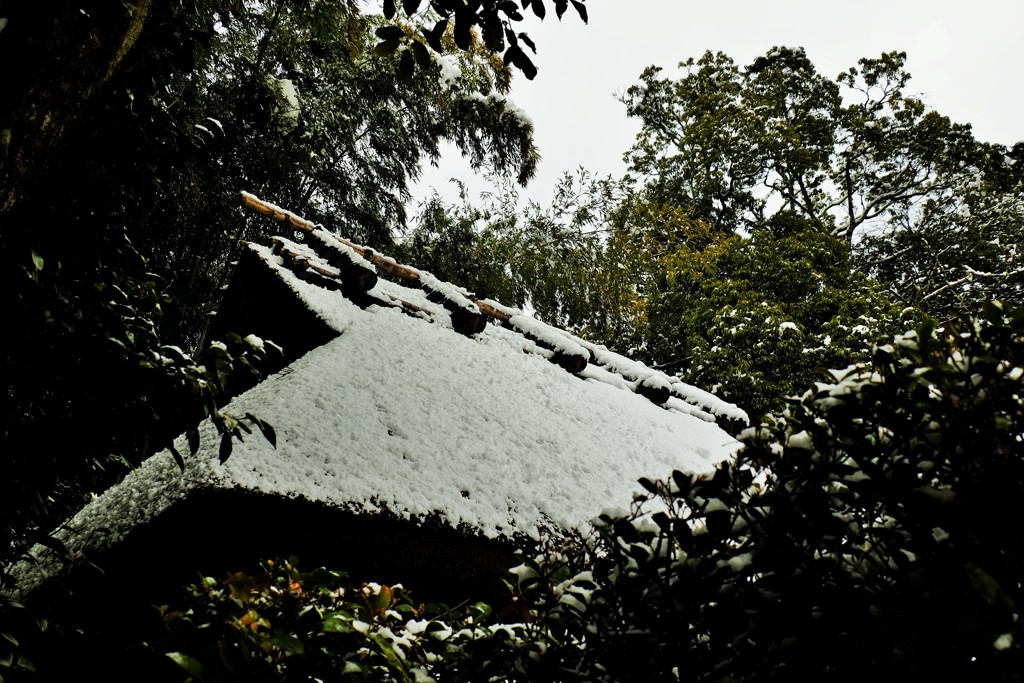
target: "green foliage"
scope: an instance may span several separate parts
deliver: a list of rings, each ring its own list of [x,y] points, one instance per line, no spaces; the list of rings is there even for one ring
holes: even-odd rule
[[[1024,215],[1018,150],[976,142],[967,126],[953,123],[908,94],[904,53],[889,53],[866,60],[834,80],[819,75],[802,50],[775,48],[743,69],[721,52],[685,62],[681,78],[666,78],[653,66],[623,98],[628,112],[644,125],[627,157],[641,182],[566,177],[550,207],[530,206],[516,214],[514,194],[505,193],[490,206],[441,207],[435,200],[405,245],[410,261],[426,253],[425,267],[502,301],[535,310],[539,317],[712,389],[756,415],[778,407],[782,398],[815,379],[824,367],[844,367],[865,358],[873,342],[931,315],[941,319],[968,313],[993,297],[1020,304],[1023,268],[1018,246]]]
[[[420,208],[413,227],[397,245],[396,256],[400,261],[413,263],[445,280],[458,283],[482,298],[489,298],[511,305],[522,304],[526,295],[502,261],[506,256],[506,243],[501,237],[503,221],[495,218],[485,210],[465,202],[460,206],[446,206],[437,195],[426,201]]]
[[[100,250],[92,274],[72,281],[58,250],[27,254],[20,268],[6,277],[7,291],[18,292],[23,300],[10,302],[1,310],[18,335],[9,334],[0,339],[0,355],[6,386],[0,401],[0,436],[7,472],[0,485],[2,560],[5,565],[33,542],[42,542],[59,521],[80,506],[84,494],[111,485],[130,466],[170,444],[175,437],[211,416],[224,436],[227,453],[232,438],[240,438],[247,425],[220,411],[226,397],[259,378],[263,369],[281,357],[276,347],[231,335],[223,342],[212,342],[196,357],[162,341],[158,326],[171,302],[159,277],[146,270],[147,263],[122,235]]]
[[[252,191],[360,242],[387,249],[394,230],[405,223],[409,183],[417,177],[423,160],[437,158],[441,141],[453,142],[476,167],[487,167],[525,182],[535,170],[538,157],[532,142],[532,125],[505,100],[512,72],[480,44],[441,58],[428,56],[416,78],[396,78],[405,57],[417,50],[403,48],[390,55],[374,55],[370,49],[383,27],[381,18],[365,16],[339,2],[305,3],[245,3],[243,13],[207,37],[192,66],[154,81],[151,61],[134,62],[101,105],[105,108],[91,135],[79,141],[76,159],[96,159],[94,173],[125,195],[110,203],[145,254],[160,254],[158,271],[170,282],[183,314],[176,333],[190,346],[196,344],[237,258],[240,241],[268,231],[267,223],[236,208],[238,189]],[[205,30],[204,18],[177,18],[177,24]],[[166,69],[162,54],[150,58]]]
[[[204,330],[242,242],[256,230],[234,206],[239,188],[260,192],[360,240],[384,242],[403,220],[408,182],[417,176],[422,158],[436,158],[440,140],[453,141],[474,163],[527,180],[538,163],[529,120],[506,101],[512,70],[471,33],[466,42],[464,16],[455,21],[456,34],[431,36],[450,55],[440,59],[418,41],[371,53],[378,37],[394,36],[381,20],[360,14],[354,2],[87,2],[79,3],[22,3],[0,42],[0,56],[26,67],[12,71],[0,103],[0,310],[0,382],[0,584],[6,580],[9,564],[34,542],[57,545],[48,534],[94,491],[104,490],[132,466],[185,431],[193,453],[198,446],[197,422],[209,417],[219,430],[221,460],[229,457],[233,441],[256,431],[273,443],[275,429],[256,415],[227,415],[221,405],[279,359],[273,343],[231,334],[220,341],[204,341]],[[0,669],[27,667],[16,646],[0,648]],[[6,644],[18,639],[2,628]],[[170,448],[180,465],[185,455]]]
[[[502,662],[499,649],[487,655],[473,644],[478,638],[490,643],[514,641],[524,626],[483,626],[490,616],[490,607],[479,604],[450,609],[442,605],[416,604],[404,587],[367,583],[351,587],[342,573],[320,569],[301,573],[292,561],[265,561],[257,574],[234,573],[225,582],[206,577],[201,583],[190,586],[187,606],[160,608],[167,630],[163,652],[194,680],[211,682],[232,680],[321,681],[385,681],[425,683],[442,674],[444,680],[500,680]],[[472,678],[460,673],[460,664],[469,650],[480,658]]]
[[[536,77],[537,69],[522,46],[536,53],[536,46],[526,33],[515,31],[515,23],[525,19],[520,10],[530,9],[542,21],[547,14],[545,0],[524,0],[518,5],[514,2],[482,2],[471,0],[434,0],[429,3],[429,9],[421,9],[421,0],[404,0],[401,4],[405,14],[411,18],[420,13],[435,21],[431,27],[423,26],[414,29],[403,27],[399,24],[390,26],[380,34],[381,41],[374,50],[381,54],[392,54],[404,43],[415,45],[421,40],[438,53],[445,51],[443,37],[450,32],[458,49],[471,51],[478,27],[488,50],[496,54],[503,52],[503,63],[515,65],[529,80]],[[589,19],[584,0],[553,0],[556,13],[559,20],[567,10],[570,2],[585,24]],[[383,15],[389,20],[394,19],[398,10],[396,0],[384,0]],[[407,69],[410,75],[415,65],[410,58]]]
[[[790,211],[778,213],[750,237],[722,235],[706,222],[692,219],[686,209],[661,203],[621,182],[591,179],[585,172],[564,178],[550,207],[529,206],[518,216],[507,207],[516,205],[515,194],[502,194],[487,206],[445,207],[436,199],[424,206],[419,224],[403,244],[403,256],[440,276],[464,283],[478,295],[520,307],[531,306],[539,317],[708,388],[758,416],[780,405],[783,398],[813,381],[824,367],[843,367],[866,358],[873,342],[912,323],[917,314],[894,305],[878,285],[854,269],[847,245]]]
[[[26,608],[22,603],[0,594],[0,676],[7,677],[11,680],[19,680],[23,677],[29,681],[36,675],[36,667],[31,658],[25,655],[21,639],[27,634],[33,634],[45,632],[49,626],[46,619]]]
[[[686,381],[708,387],[757,416],[780,406],[781,397],[795,393],[815,379],[823,368],[842,367],[866,358],[873,342],[912,320],[909,312],[895,308],[871,281],[851,269],[847,246],[839,239],[821,233],[801,217],[791,214],[778,214],[750,238],[735,236],[713,240],[708,247],[696,250],[686,242],[667,249],[660,284],[650,290],[648,308],[650,354],[664,366],[681,373]]]
[[[0,479],[0,588],[6,588],[10,567],[36,542],[64,554],[64,546],[50,534],[95,492],[105,490],[146,457],[166,447],[183,468],[183,455],[173,449],[173,438],[186,431],[193,454],[199,446],[198,422],[211,417],[221,434],[221,458],[229,457],[233,439],[240,439],[255,426],[273,443],[274,427],[254,416],[235,417],[221,410],[226,398],[259,379],[267,366],[279,362],[280,352],[272,343],[230,335],[194,356],[164,342],[159,321],[174,307],[164,285],[123,234],[88,251],[74,249],[75,244],[54,244],[48,249],[24,250],[22,264],[0,275],[5,290],[13,295],[0,303],[0,314],[10,325],[0,337],[0,371],[4,382],[0,400],[0,447],[5,475]],[[32,658],[22,651],[21,642],[46,630],[45,613],[27,609],[3,599],[0,604],[0,669],[4,676],[33,670]]]
[[[839,372],[743,435],[744,447],[736,461],[720,465],[713,476],[693,478],[676,471],[668,482],[640,481],[650,494],[629,512],[602,514],[597,538],[576,557],[548,556],[530,566],[543,585],[552,586],[551,569],[569,573],[597,587],[579,609],[558,611],[548,603],[539,614],[562,645],[547,649],[546,671],[574,670],[585,680],[914,680],[945,679],[1018,680],[1024,633],[1018,620],[1024,553],[1020,535],[1006,532],[1024,486],[1022,371],[1024,312],[993,304],[985,310],[985,319],[938,330],[926,325],[876,349],[870,362]]]
[[[802,50],[777,48],[742,69],[721,53],[685,62],[681,79],[665,78],[652,66],[623,98],[629,114],[641,118],[643,127],[627,157],[643,182],[566,178],[549,209],[531,205],[517,215],[509,209],[516,197],[504,195],[491,208],[443,208],[435,201],[407,243],[410,260],[426,252],[428,267],[506,302],[535,309],[538,316],[714,390],[756,415],[774,408],[827,367],[842,367],[866,358],[872,343],[928,315],[943,318],[967,313],[993,297],[1020,303],[1023,269],[1017,247],[1024,218],[1024,200],[1016,152],[974,141],[968,126],[954,124],[905,93],[909,79],[903,53],[887,53],[831,80],[818,74]]]
[[[833,81],[817,73],[802,49],[775,48],[742,69],[723,53],[712,53],[680,63],[685,75],[677,79],[663,78],[659,67],[649,67],[623,97],[629,115],[640,118],[644,126],[627,158],[658,200],[686,207],[694,217],[709,220],[722,232],[755,228],[778,209],[797,213],[821,230],[851,242],[861,228],[891,229],[899,221],[913,221],[916,207],[925,200],[941,200],[959,183],[974,176],[994,151],[999,159],[1004,149],[975,142],[968,126],[951,122],[904,92],[910,77],[904,69],[905,53],[886,53],[875,59],[865,59]]]
[[[243,184],[258,195],[270,197],[317,222],[345,230],[347,237],[386,245],[392,227],[405,221],[404,204],[408,199],[407,183],[418,175],[421,158],[437,159],[441,139],[455,142],[477,167],[491,161],[499,172],[515,172],[523,183],[533,174],[537,158],[531,142],[532,126],[506,112],[498,92],[508,87],[509,74],[479,50],[448,58],[447,68],[461,72],[457,78],[441,72],[441,62],[427,58],[423,73],[416,78],[394,78],[409,51],[370,51],[373,41],[390,27],[331,3],[318,3],[308,8],[281,2],[249,7],[245,22],[235,22],[216,39],[210,82],[201,84],[204,116],[223,125],[225,139],[219,141],[206,163],[227,191]]]
[[[417,609],[399,588],[367,584],[360,589],[346,589],[343,584],[344,575],[323,570],[310,573],[299,572],[292,562],[266,561],[256,576],[238,572],[221,582],[209,577],[189,587],[189,606],[182,611],[164,607],[161,611],[177,650],[165,654],[197,680],[236,680],[240,677],[285,680],[309,680],[310,675],[325,680],[338,680],[343,673],[354,680],[413,680],[412,669],[423,668],[423,662],[407,650],[403,650],[402,618],[415,619]],[[385,628],[394,638],[384,637]]]
[[[537,161],[528,121],[510,108],[500,93],[509,87],[510,71],[478,43],[448,59],[449,79],[432,57],[417,79],[395,79],[402,55],[374,57],[369,53],[382,20],[361,15],[349,2],[172,3],[43,10],[5,30],[3,37],[46,57],[16,80],[22,88],[0,107],[0,129],[8,131],[10,154],[0,161],[0,175],[18,189],[0,207],[0,272],[4,289],[0,359],[5,384],[0,392],[0,448],[7,473],[1,485],[3,520],[0,561],[5,564],[75,509],[90,491],[104,489],[132,465],[208,416],[221,432],[222,457],[229,457],[232,441],[255,429],[272,439],[273,428],[257,418],[223,414],[224,399],[255,381],[256,371],[276,362],[273,344],[252,345],[236,335],[211,344],[202,340],[209,310],[215,306],[243,238],[255,231],[235,206],[238,189],[255,190],[359,239],[387,242],[392,228],[404,220],[403,204],[422,157],[436,157],[440,139],[454,140],[475,163],[528,179]],[[89,96],[62,101],[52,114],[68,131],[37,150],[30,134],[35,116],[54,93],[80,90]],[[75,62],[72,47],[59,51],[43,34],[52,18],[60,35],[90,37],[101,43],[74,75],[63,72],[60,61]],[[111,58],[105,45],[132,45]],[[23,168],[17,164],[31,150],[36,162]],[[67,84],[96,77],[81,88]]]
[[[645,184],[566,179],[551,207],[512,214],[508,194],[487,208],[429,203],[401,248],[434,273],[672,370],[760,413],[828,367],[848,367],[745,435],[741,457],[707,478],[641,483],[657,501],[603,517],[597,537],[578,550],[548,554],[515,570],[524,624],[501,625],[482,606],[453,610],[416,605],[399,587],[343,587],[337,575],[268,562],[262,574],[194,585],[189,608],[163,611],[176,645],[166,656],[192,678],[448,680],[724,680],[960,677],[1011,681],[1020,667],[1021,542],[1002,531],[1021,489],[1021,313],[993,303],[984,322],[913,333],[871,351],[872,339],[919,316],[892,306],[891,299],[950,320],[987,297],[1020,300],[1021,152],[975,142],[968,127],[952,123],[906,93],[905,55],[887,53],[831,80],[819,76],[802,51],[776,48],[744,69],[720,53],[689,61],[676,81],[650,68],[623,99],[644,127],[628,157]],[[475,165],[527,180],[537,163],[529,121],[505,100],[513,66],[533,77],[516,3],[402,2],[408,22],[374,20],[339,2],[124,4],[100,13],[98,2],[56,27],[61,36],[94,36],[117,51],[60,52],[37,71],[18,75],[19,91],[0,105],[1,157],[0,270],[4,292],[0,341],[1,562],[6,564],[33,542],[55,544],[46,533],[85,498],[184,430],[195,452],[198,420],[212,418],[220,431],[222,460],[253,428],[274,443],[274,428],[254,415],[228,416],[219,406],[274,358],[274,345],[236,336],[200,346],[201,319],[250,225],[219,202],[244,186],[366,242],[386,243],[403,220],[407,183],[444,138],[456,143]],[[35,145],[32,118],[63,92],[85,93],[56,119],[58,135]],[[28,670],[15,628],[0,628],[0,670]],[[38,631],[47,625],[15,604],[3,604],[0,614]],[[39,56],[55,42],[17,39]],[[544,0],[519,3],[543,18]]]
[[[605,218],[618,200],[623,187],[609,179],[593,179],[582,169],[577,177],[567,174],[558,185],[550,208],[531,203],[521,215],[515,214],[519,196],[507,185],[489,201],[471,205],[464,195],[462,206],[444,206],[436,197],[423,207],[418,224],[400,246],[402,256],[441,277],[464,284],[480,296],[493,298],[507,305],[533,308],[540,317],[552,324],[579,330],[593,339],[603,341],[621,333],[624,337],[631,334],[628,308],[633,305],[632,283],[615,261],[623,258],[618,250],[629,247],[620,242],[608,245],[600,238],[605,230]]]
[[[1018,143],[1008,155],[996,147],[987,150],[984,168],[974,177],[966,178],[945,195],[927,200],[912,216],[899,222],[899,228],[887,234],[868,236],[855,246],[856,264],[887,286],[895,299],[918,308],[941,320],[963,316],[975,308],[978,302],[996,299],[1018,304],[1024,301],[1024,269],[1019,248],[1024,227],[1024,180],[1021,175],[1024,159],[1024,144]]]

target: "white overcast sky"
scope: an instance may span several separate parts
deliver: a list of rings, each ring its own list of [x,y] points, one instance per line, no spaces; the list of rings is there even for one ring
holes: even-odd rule
[[[909,88],[936,110],[958,122],[972,124],[978,139],[1010,145],[1024,139],[1024,0],[773,0],[587,0],[590,22],[584,26],[571,8],[559,23],[548,1],[549,17],[542,23],[531,16],[523,25],[540,51],[534,60],[541,71],[532,83],[518,74],[510,97],[535,120],[535,139],[543,159],[537,176],[521,194],[545,204],[550,200],[554,184],[564,171],[582,166],[599,175],[625,173],[622,155],[630,146],[639,127],[614,97],[635,82],[646,65],[656,64],[675,74],[676,63],[709,50],[726,52],[742,67],[775,45],[802,46],[821,73],[833,76],[855,64],[860,57],[876,57],[884,51],[901,50],[908,52],[907,68],[913,77]],[[452,149],[439,168],[427,167],[414,195],[420,199],[436,186],[447,197],[455,197],[447,178],[457,176],[478,190],[486,187]]]

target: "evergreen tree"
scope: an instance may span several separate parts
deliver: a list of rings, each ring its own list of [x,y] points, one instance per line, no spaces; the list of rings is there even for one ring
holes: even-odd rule
[[[997,148],[988,149],[985,170],[963,179],[948,192],[926,201],[906,218],[893,219],[893,230],[864,238],[855,247],[856,264],[886,286],[894,299],[908,306],[914,306],[940,319],[951,319],[975,312],[979,302],[995,299],[1018,303],[1024,300],[1024,264],[1019,248],[1024,228],[1024,144],[1019,143],[1007,155]]]
[[[1002,158],[1003,148],[976,142],[968,125],[956,124],[905,93],[910,76],[904,69],[906,53],[888,52],[875,59],[865,59],[833,81],[817,72],[802,49],[776,47],[743,69],[722,53],[712,53],[680,63],[685,75],[677,79],[662,77],[660,67],[649,67],[623,97],[629,115],[640,119],[643,127],[627,159],[659,200],[688,208],[694,217],[709,220],[721,231],[754,230],[779,209],[797,213],[821,230],[851,243],[865,227],[888,230],[916,220],[917,209],[928,200],[940,200],[980,174],[992,173],[990,160]]]
[[[914,321],[893,304],[875,283],[851,268],[849,252],[842,240],[821,233],[804,218],[793,213],[778,213],[752,236],[710,237],[708,247],[694,249],[692,241],[667,254],[659,285],[649,289],[647,316],[651,358],[698,386],[705,386],[755,415],[780,407],[782,397],[796,393],[816,379],[825,368],[845,367],[866,357],[879,336],[890,335]]]

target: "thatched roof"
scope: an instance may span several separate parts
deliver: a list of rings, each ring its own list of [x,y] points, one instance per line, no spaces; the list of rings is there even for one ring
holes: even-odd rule
[[[701,474],[735,451],[737,443],[715,420],[746,421],[743,412],[703,391],[492,301],[479,302],[465,290],[346,242],[281,209],[247,196],[264,213],[310,231],[303,242],[277,238],[269,245],[251,244],[224,306],[225,325],[254,325],[253,345],[278,341],[293,358],[289,365],[232,401],[225,411],[238,415],[252,413],[276,428],[276,448],[256,434],[237,444],[226,463],[218,459],[219,440],[212,423],[201,426],[201,447],[181,472],[169,453],[157,454],[78,513],[59,534],[73,554],[102,552],[159,527],[162,539],[178,524],[191,524],[231,500],[230,517],[247,520],[246,543],[270,542],[272,527],[287,541],[289,524],[303,529],[294,542],[330,544],[335,530],[353,543],[362,520],[386,520],[386,527],[365,533],[396,535],[425,524],[441,537],[486,543],[487,539],[538,538],[549,530],[584,527],[606,507],[628,505],[640,477],[664,478],[674,469]],[[63,564],[46,553],[22,574],[22,587],[31,588]],[[274,500],[296,503],[270,517],[257,512]],[[315,509],[334,511],[319,519],[309,517]],[[194,544],[215,553],[218,543]],[[184,544],[196,528],[180,530]],[[286,522],[280,515],[306,515]]]

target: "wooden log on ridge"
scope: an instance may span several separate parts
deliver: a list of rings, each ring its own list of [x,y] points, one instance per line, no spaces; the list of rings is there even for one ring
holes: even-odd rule
[[[321,235],[326,235],[326,232],[315,232],[307,243],[314,251],[330,265],[338,270],[345,291],[352,291],[365,292],[373,288],[378,283],[378,276],[372,269],[356,262],[350,254],[340,249],[333,248],[325,242]]]
[[[483,314],[479,312],[474,312],[464,308],[458,307],[450,310],[452,324],[454,329],[461,334],[468,336],[482,332],[486,327],[486,320]]]
[[[569,354],[556,350],[551,360],[553,362],[567,371],[574,374],[581,372],[587,367],[589,361],[585,357],[573,354]]]
[[[266,202],[251,194],[243,191],[241,195],[241,202],[244,207],[304,232],[311,232],[316,230],[319,226],[291,212]],[[340,237],[332,234],[333,238],[352,249],[358,254],[378,267],[404,279],[419,281],[419,272],[398,264],[393,260],[376,254],[372,250]]]
[[[641,380],[636,386],[635,393],[645,397],[653,403],[660,405],[665,404],[671,395],[671,391],[668,387],[662,386],[653,386]]]
[[[467,336],[481,332],[486,326],[485,315],[508,324],[512,316],[496,307],[479,300],[472,301],[480,313],[455,305],[446,305],[453,303],[446,297],[442,297],[442,301],[450,310],[453,327],[456,331]],[[248,192],[241,192],[243,206],[258,213],[306,232],[312,232],[319,227],[311,222],[277,206],[263,201]],[[333,238],[345,245],[376,266],[401,278],[421,283],[420,271],[399,264],[392,259],[377,254],[372,250],[333,234]],[[572,374],[578,373],[587,367],[588,358],[555,350],[550,360]],[[387,295],[408,310],[433,315],[431,311],[389,295]],[[540,339],[533,340],[544,345]]]

